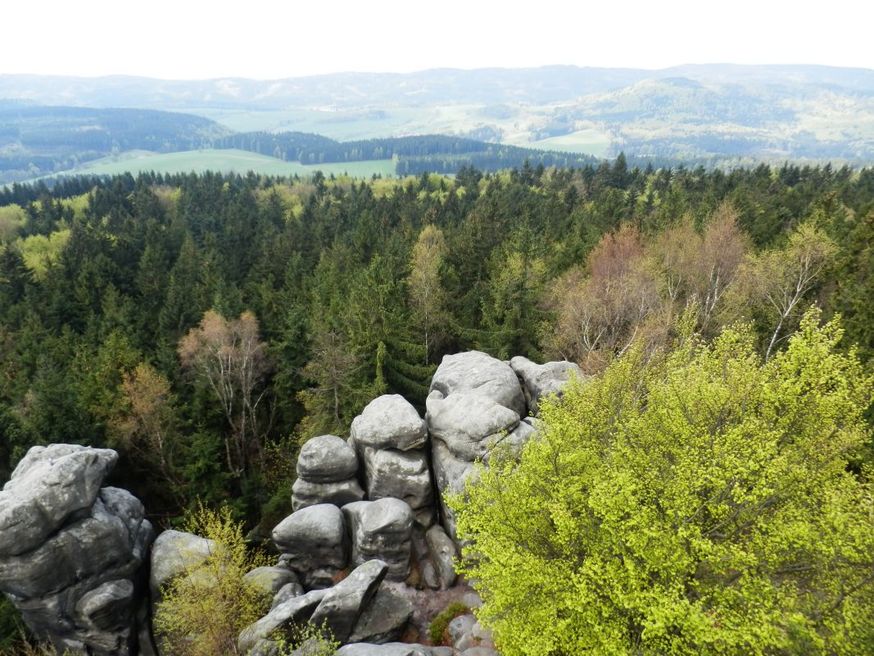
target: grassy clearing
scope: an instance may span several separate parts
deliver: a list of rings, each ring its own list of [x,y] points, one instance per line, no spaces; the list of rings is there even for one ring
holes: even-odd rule
[[[564,152],[590,154],[597,157],[605,157],[610,144],[610,136],[595,129],[585,129],[568,134],[536,141],[525,144],[527,147]]]
[[[246,173],[250,171],[265,175],[288,176],[292,175],[309,176],[320,170],[324,173],[338,175],[347,174],[353,177],[368,178],[375,174],[387,176],[395,174],[395,162],[391,160],[372,160],[356,162],[304,165],[241,150],[222,150],[207,149],[172,153],[154,153],[143,151],[134,151],[89,162],[63,174],[79,174],[112,175],[128,172],[135,173],[152,171],[163,173],[197,172],[212,171]]]

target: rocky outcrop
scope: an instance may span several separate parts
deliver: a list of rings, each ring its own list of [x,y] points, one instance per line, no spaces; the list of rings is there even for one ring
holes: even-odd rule
[[[324,626],[335,639],[343,643],[347,641],[364,609],[374,596],[388,570],[386,564],[378,560],[370,560],[357,567],[351,574],[329,590],[311,617],[311,623],[319,627]]]
[[[359,468],[358,457],[354,449],[339,437],[332,435],[324,435],[309,439],[301,449],[298,459],[297,468],[298,477],[292,488],[292,506],[295,511],[310,506],[325,503],[341,506],[364,498],[364,492],[360,485],[357,477]]]
[[[298,573],[307,588],[325,588],[330,586],[341,570],[345,568],[348,561],[348,541],[343,513],[337,506],[330,504],[319,504],[301,509],[289,516],[273,529],[272,536],[275,545],[282,554],[281,563]]]
[[[410,573],[411,541],[413,518],[412,512],[408,505],[399,499],[385,498],[375,501],[365,501],[347,505],[343,510],[346,515],[351,537],[351,563],[358,565],[373,559],[378,559],[385,562],[388,568],[387,579],[395,581],[404,581]]]
[[[522,356],[516,356],[510,360],[510,366],[519,378],[529,410],[533,415],[538,413],[540,399],[548,395],[560,395],[562,390],[573,376],[582,381],[584,377],[579,365],[565,361],[550,362],[539,365]]]
[[[440,391],[445,398],[453,394],[462,394],[483,396],[513,411],[520,416],[526,416],[527,410],[524,395],[516,375],[509,365],[486,354],[476,350],[444,356],[440,365],[432,378],[430,391]]]
[[[425,423],[411,404],[401,396],[395,395],[382,395],[370,402],[352,422],[350,434],[353,441],[360,446],[366,446],[378,449],[393,449],[404,451],[424,448],[427,435]]]
[[[426,532],[425,537],[436,571],[441,589],[446,589],[454,585],[457,578],[455,567],[458,554],[455,544],[441,526],[433,526]]]
[[[101,655],[132,654],[151,651],[150,639],[142,621],[145,601],[145,574],[142,565],[155,534],[140,502],[125,490],[101,486],[118,459],[115,451],[60,444],[29,449],[0,494],[0,589],[11,599],[34,634],[51,642],[58,650]]]

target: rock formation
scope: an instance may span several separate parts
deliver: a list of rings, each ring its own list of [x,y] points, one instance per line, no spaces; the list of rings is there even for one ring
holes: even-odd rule
[[[125,490],[100,486],[117,461],[115,451],[71,445],[58,444],[31,448],[0,493],[0,590],[11,599],[34,634],[51,642],[59,652],[66,650],[109,656],[152,652],[146,617],[144,561],[154,536],[141,503]]]
[[[364,493],[357,479],[359,464],[355,451],[341,438],[330,434],[309,439],[300,452],[297,465],[298,477],[293,486],[292,507],[297,510],[313,505],[325,503],[340,505],[364,499]]]

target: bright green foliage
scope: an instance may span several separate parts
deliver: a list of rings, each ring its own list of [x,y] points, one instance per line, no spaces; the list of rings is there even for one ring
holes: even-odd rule
[[[294,625],[284,634],[275,639],[278,646],[278,656],[333,656],[341,644],[331,636],[330,630],[325,626],[317,626],[307,623],[299,625]]]
[[[215,541],[210,557],[175,578],[166,586],[154,620],[156,631],[164,642],[165,652],[180,656],[208,656],[238,654],[237,639],[244,628],[264,615],[269,607],[269,600],[258,590],[244,582],[243,577],[247,572],[266,563],[266,558],[250,553],[245,542],[242,525],[234,520],[230,508],[226,507],[216,511],[201,506],[188,517],[186,530]]]
[[[469,490],[469,500],[453,499],[461,535],[475,545],[467,550],[466,573],[477,582],[485,603],[479,615],[493,629],[503,655],[652,654],[857,654],[874,652],[874,503],[870,482],[847,472],[846,464],[867,438],[862,412],[872,396],[872,383],[854,357],[835,350],[842,332],[835,321],[818,328],[819,313],[810,311],[786,349],[764,364],[747,329],[726,329],[710,346],[691,336],[684,339],[672,353],[647,360],[637,348],[612,363],[602,376],[587,384],[572,383],[563,401],[545,404],[543,436],[528,444],[519,462],[494,463]]]

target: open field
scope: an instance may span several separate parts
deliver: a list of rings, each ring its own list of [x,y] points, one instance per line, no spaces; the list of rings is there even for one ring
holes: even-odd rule
[[[76,174],[111,175],[129,172],[133,173],[153,171],[163,173],[216,171],[246,173],[250,170],[260,174],[283,176],[297,175],[308,176],[319,170],[326,174],[340,175],[345,173],[354,177],[368,178],[375,174],[386,176],[394,175],[396,163],[392,160],[373,160],[343,163],[331,163],[319,165],[303,165],[297,162],[288,162],[258,154],[240,150],[225,150],[205,149],[170,153],[154,153],[146,151],[134,151],[96,160],[62,173],[67,175]]]

